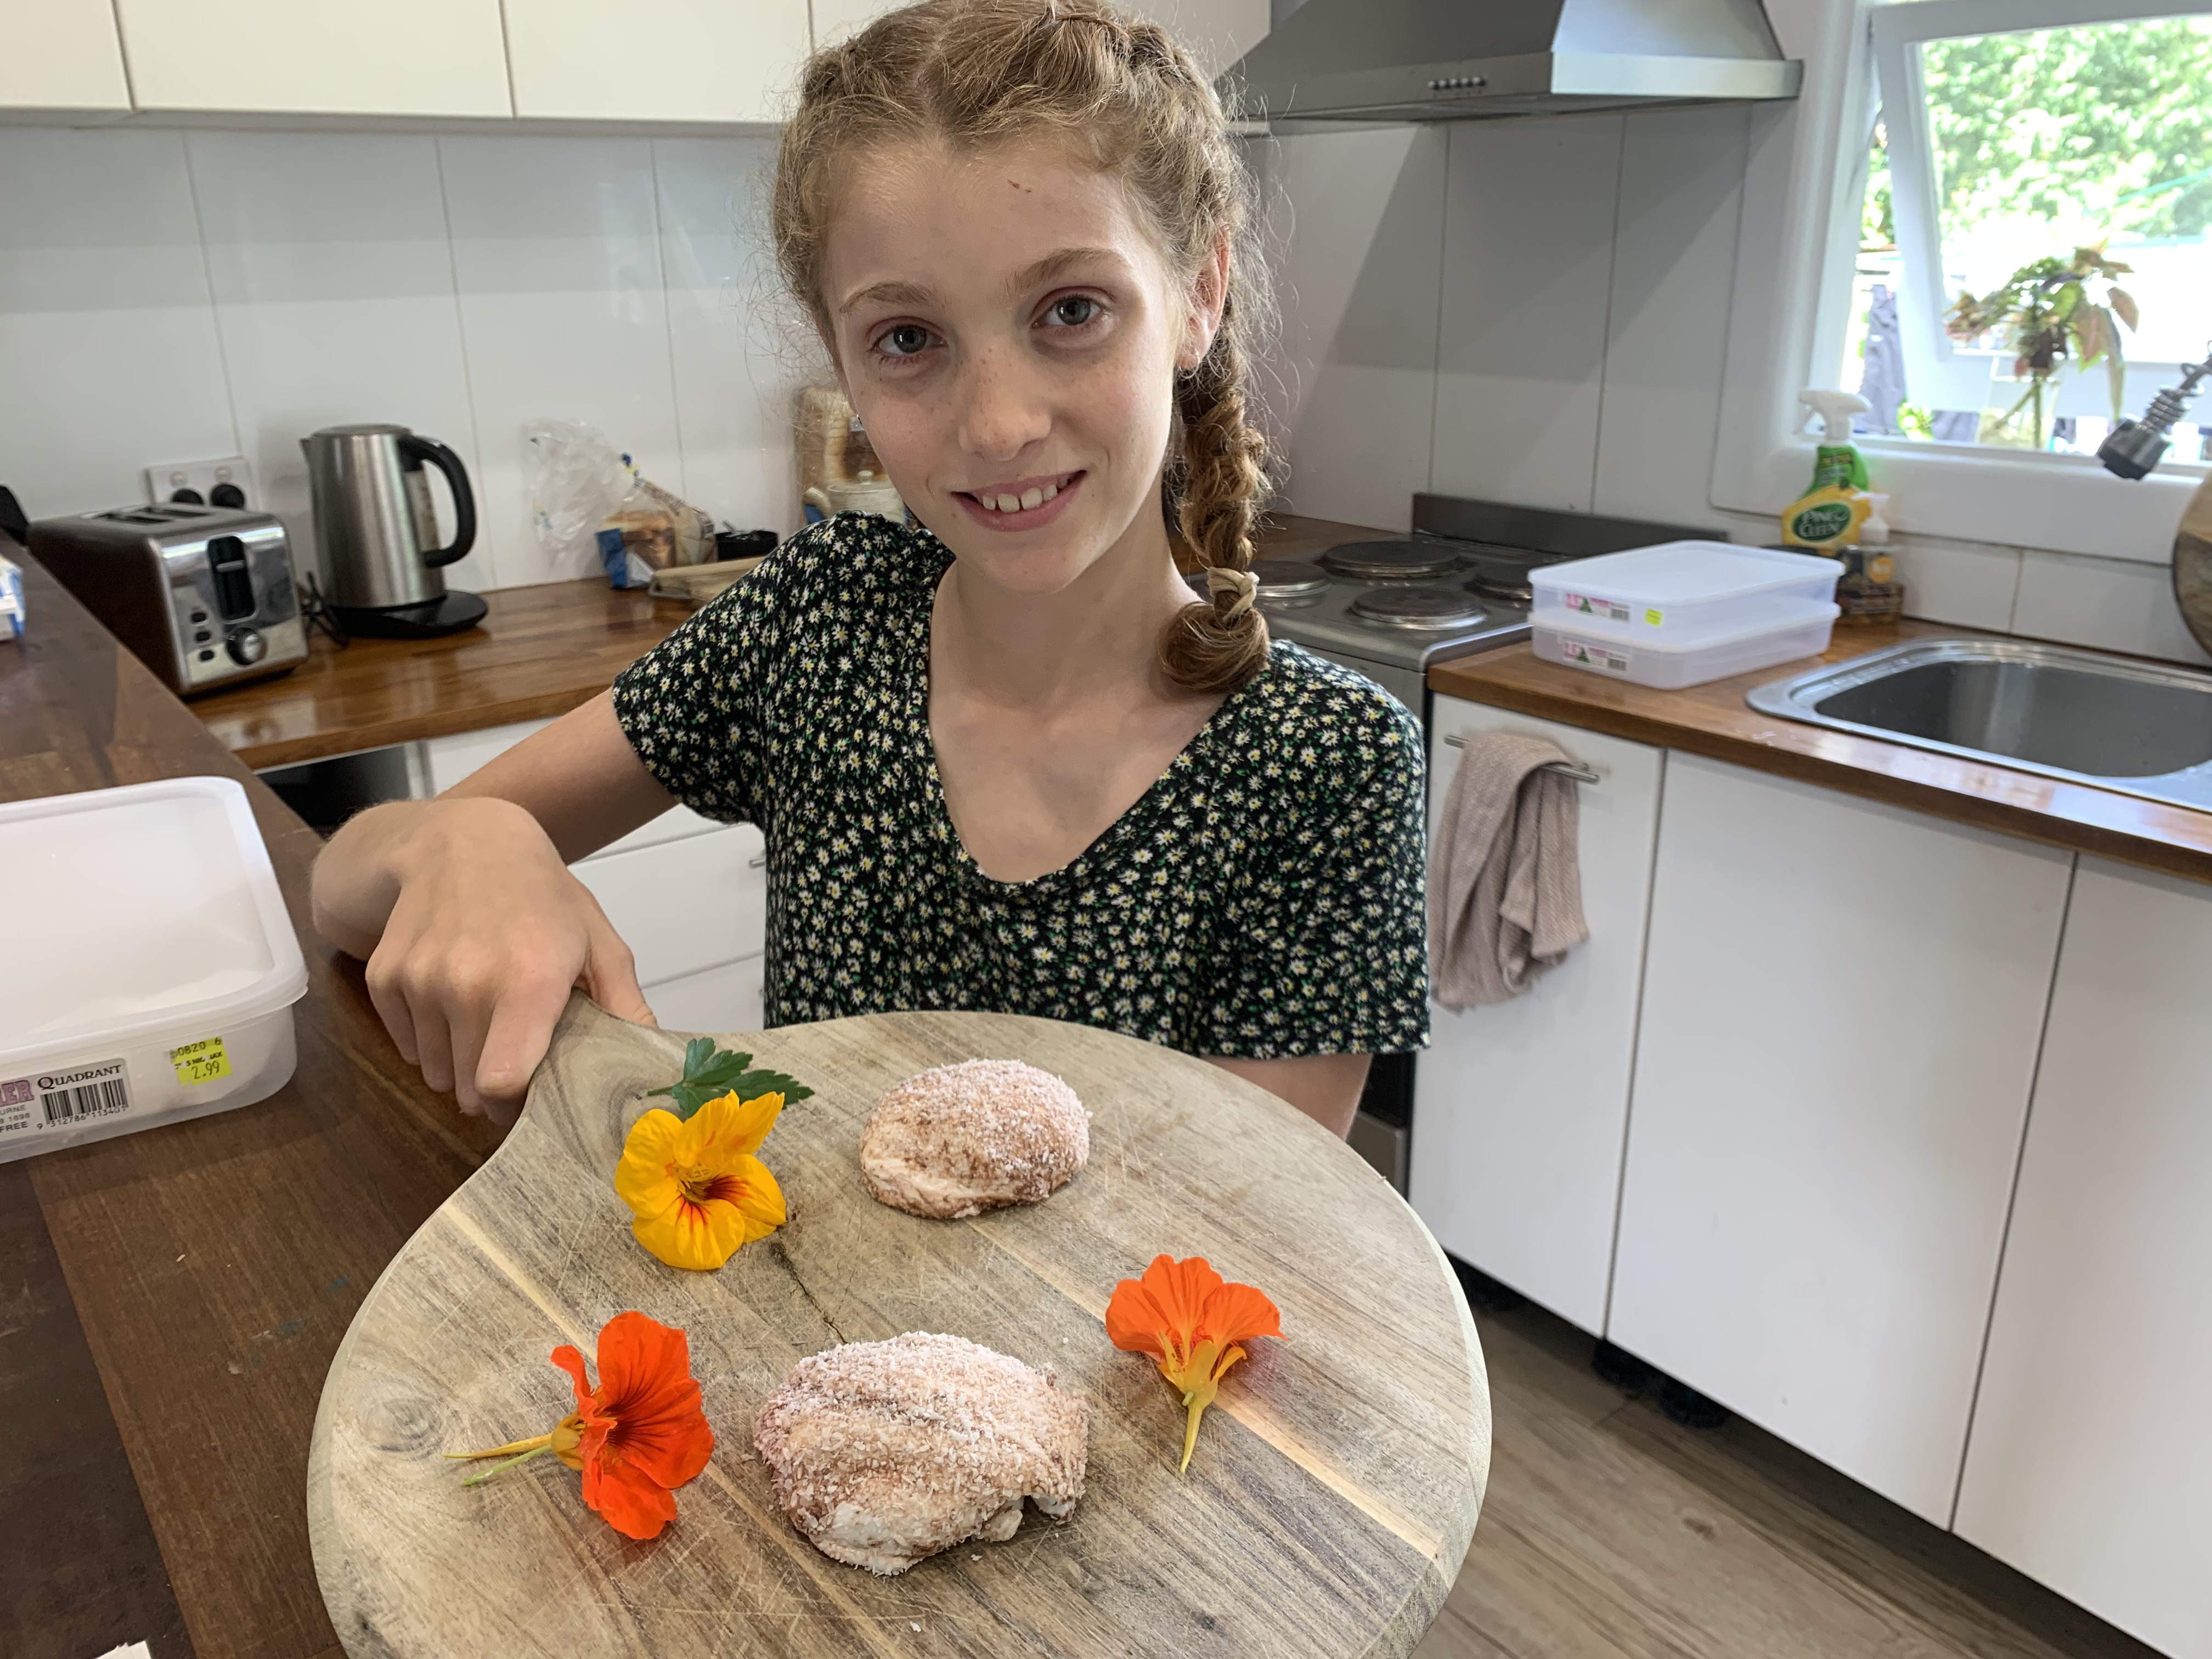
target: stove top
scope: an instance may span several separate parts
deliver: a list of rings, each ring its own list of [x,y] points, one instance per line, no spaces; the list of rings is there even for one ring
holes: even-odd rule
[[[1431,630],[1471,626],[1483,622],[1488,614],[1486,608],[1465,586],[1443,584],[1391,584],[1370,586],[1348,602],[1348,614],[1364,621],[1388,627]]]
[[[1319,563],[1327,571],[1340,577],[1366,581],[1431,580],[1462,568],[1462,557],[1455,549],[1428,538],[1393,538],[1340,544],[1320,554]]]
[[[1436,662],[1515,642],[1528,636],[1527,602],[1480,594],[1470,588],[1468,576],[1480,569],[1481,544],[1419,533],[1409,537],[1340,544],[1309,560],[1261,561],[1254,567],[1261,583],[1257,600],[1275,635],[1371,672],[1376,665],[1420,672]]]

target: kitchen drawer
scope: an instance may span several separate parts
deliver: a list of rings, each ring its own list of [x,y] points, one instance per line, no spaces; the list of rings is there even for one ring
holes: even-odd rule
[[[749,824],[594,858],[574,866],[574,873],[595,896],[634,953],[641,985],[670,981],[764,950],[767,887],[763,839],[758,830]]]
[[[764,955],[757,955],[645,988],[646,997],[663,1028],[676,1031],[721,1033],[757,1030],[763,1023]]]
[[[509,724],[430,740],[423,744],[433,793],[442,793],[515,744],[554,722],[547,719]],[[587,857],[596,859],[624,853],[685,837],[708,834],[727,827],[679,805]]]

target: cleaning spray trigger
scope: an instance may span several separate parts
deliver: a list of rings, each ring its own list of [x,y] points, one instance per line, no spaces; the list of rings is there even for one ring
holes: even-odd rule
[[[1870,405],[1866,399],[1853,393],[1832,389],[1808,389],[1800,392],[1799,397],[1824,422],[1823,443],[1832,446],[1849,445],[1852,440],[1851,422],[1854,416],[1869,411]]]

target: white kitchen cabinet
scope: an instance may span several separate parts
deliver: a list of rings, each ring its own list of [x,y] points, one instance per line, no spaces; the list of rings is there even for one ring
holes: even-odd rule
[[[2212,1435],[2205,1428],[2205,1379],[2212,1375],[2212,1321],[2205,1314],[2212,1235],[2212,887],[2083,858],[2073,890],[1955,1522],[1962,1536],[2177,1659],[2212,1659]]]
[[[900,8],[907,0],[813,0],[811,9],[813,45],[817,50],[852,36],[879,15]]]
[[[1130,0],[1129,11],[1159,22],[1176,33],[1190,46],[1206,74],[1218,76],[1270,32],[1269,0]]]
[[[0,0],[0,107],[64,110],[130,110],[131,102],[112,0]]]
[[[1447,1250],[1589,1331],[1603,1329],[1635,1044],[1645,927],[1665,757],[1662,750],[1438,695],[1433,703],[1431,804],[1431,836],[1462,754],[1446,737],[1501,729],[1546,737],[1598,773],[1601,781],[1579,790],[1579,870],[1590,939],[1516,1000],[1458,1013],[1432,1007],[1432,1047],[1417,1060],[1410,1198],[1414,1208]]]
[[[550,719],[524,721],[428,740],[423,744],[432,793],[441,793],[517,743],[552,723]],[[591,855],[596,859],[687,836],[719,831],[728,827],[679,805]]]
[[[1207,74],[1218,75],[1267,33],[1270,25],[1269,0],[1134,0],[1127,10],[1161,23],[1176,33],[1192,47]],[[905,0],[812,0],[813,37],[817,49],[851,36],[882,14],[897,9]]]
[[[766,909],[765,857],[761,833],[750,824],[627,852],[611,852],[573,865],[574,873],[594,896],[633,952],[640,985],[653,985],[756,953],[764,947]]]
[[[514,113],[520,117],[712,122],[769,122],[781,119],[811,44],[807,0],[504,0],[507,52],[512,70]]]
[[[502,118],[513,115],[499,0],[113,0],[137,105],[140,109]],[[624,76],[650,81],[657,69],[611,49],[607,61]]]
[[[757,1030],[763,1025],[764,956],[757,956],[645,988],[646,998],[664,1030],[715,1033]]]
[[[2069,854],[1679,752],[1669,757],[1658,843],[1610,1318],[1609,1339],[1940,1526],[1950,1520],[2071,867]]]
[[[648,988],[686,979],[760,953],[764,950],[767,889],[764,839],[754,825],[724,826],[680,805],[570,867],[595,896],[634,954],[640,985]],[[550,722],[535,720],[429,740],[424,745],[428,778],[434,792],[442,792]]]

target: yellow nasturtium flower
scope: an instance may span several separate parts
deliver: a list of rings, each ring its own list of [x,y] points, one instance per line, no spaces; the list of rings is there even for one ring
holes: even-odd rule
[[[706,1103],[687,1121],[659,1108],[644,1114],[631,1128],[615,1177],[615,1190],[634,1212],[634,1234],[647,1249],[670,1266],[700,1270],[720,1268],[741,1245],[774,1232],[787,1218],[785,1200],[772,1174],[756,1155],[785,1103],[781,1093],[769,1093],[742,1103],[732,1092]]]

